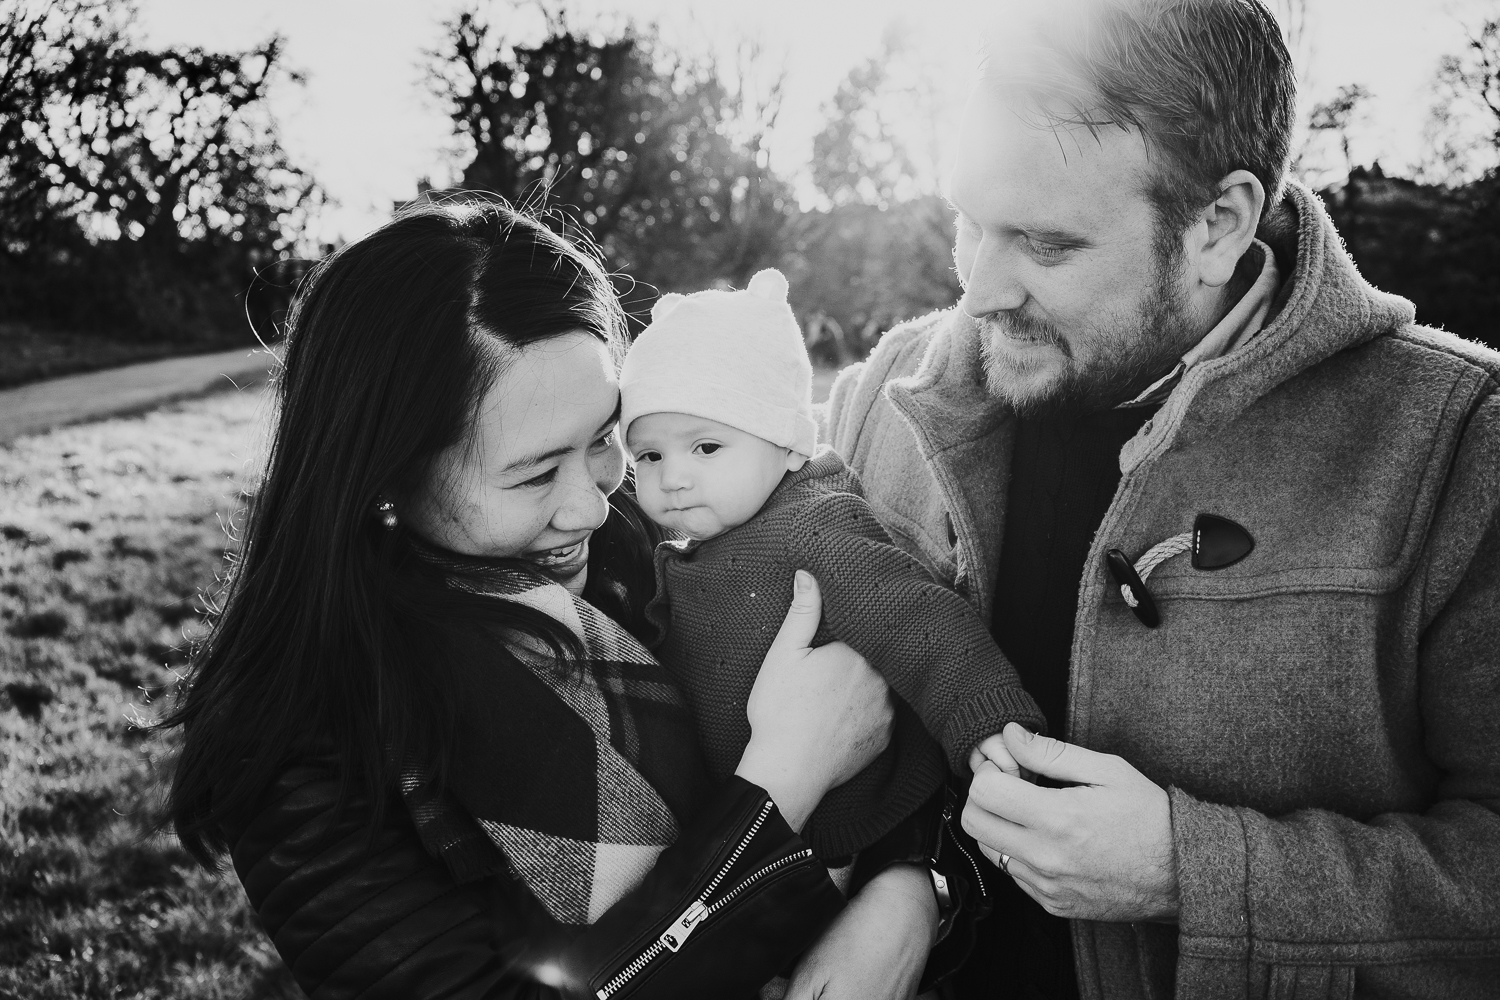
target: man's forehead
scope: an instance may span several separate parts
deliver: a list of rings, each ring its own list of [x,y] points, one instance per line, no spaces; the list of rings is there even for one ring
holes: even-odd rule
[[[1110,125],[1097,128],[1057,122],[1056,117],[985,92],[980,88],[965,113],[957,161],[947,190],[955,206],[977,221],[999,221],[1019,227],[1071,225],[1085,231],[1098,229],[1123,212],[1132,214],[1146,198],[1150,161],[1145,143],[1139,134]]]

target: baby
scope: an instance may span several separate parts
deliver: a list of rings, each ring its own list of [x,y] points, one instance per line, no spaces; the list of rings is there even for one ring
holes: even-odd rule
[[[1044,718],[974,611],[888,538],[865,501],[857,477],[831,449],[815,453],[817,430],[811,411],[811,367],[780,271],[763,270],[742,290],[663,296],[625,360],[621,375],[621,427],[635,466],[637,496],[648,517],[685,538],[659,546],[656,557],[658,592],[647,613],[660,632],[657,653],[692,705],[709,768],[719,780],[731,774],[750,736],[745,706],[760,665],[789,607],[794,570],[809,570],[822,586],[823,616],[817,643],[842,640],[865,657],[899,696],[892,741],[875,763],[825,797],[803,833],[820,860],[837,864],[873,843],[926,801],[942,784],[946,768],[966,773],[971,751],[1011,720],[1039,730]]]

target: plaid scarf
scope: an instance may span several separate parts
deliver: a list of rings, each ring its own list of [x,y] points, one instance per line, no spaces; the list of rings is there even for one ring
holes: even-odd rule
[[[447,792],[434,793],[433,775],[414,760],[401,767],[401,794],[428,852],[444,861],[459,882],[504,871],[523,883],[556,921],[572,925],[590,924],[639,883],[663,849],[673,843],[705,777],[688,709],[663,669],[638,641],[605,614],[553,581],[513,566],[424,551],[420,557],[446,570],[453,586],[539,609],[581,641],[587,657],[580,670],[568,671],[533,637],[513,637],[507,657],[478,649],[470,688],[462,692],[466,704],[457,746],[463,759],[455,761]]]

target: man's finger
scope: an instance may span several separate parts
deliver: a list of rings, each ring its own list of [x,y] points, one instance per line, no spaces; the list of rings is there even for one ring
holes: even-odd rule
[[[1009,876],[1024,892],[1045,909],[1050,905],[1037,886],[1036,880],[1037,876],[1024,861],[1012,855],[1007,867]]]
[[[1029,827],[1046,825],[1056,814],[1059,789],[1043,788],[1019,776],[1005,773],[993,762],[986,759],[975,772],[969,789],[969,800],[988,812],[1020,825]]]
[[[1038,854],[1043,848],[1045,839],[1036,832],[1011,821],[986,809],[976,801],[972,792],[961,816],[961,827],[978,841],[981,847],[1008,854]],[[1024,784],[1017,779],[1007,777],[1008,781]],[[990,858],[997,863],[998,858]]]
[[[1100,784],[1115,774],[1115,758],[1049,737],[1033,734],[1017,723],[1009,723],[1003,733],[1005,744],[1019,765],[1033,773],[1060,781],[1082,784]]]
[[[809,573],[803,570],[797,570],[794,575],[794,592],[793,599],[772,646],[787,648],[805,648],[811,645],[821,620],[821,593],[816,579]]]

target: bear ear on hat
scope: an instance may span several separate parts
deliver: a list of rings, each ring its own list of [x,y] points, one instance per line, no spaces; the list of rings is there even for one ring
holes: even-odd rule
[[[676,292],[663,294],[653,305],[651,311],[651,320],[659,321],[671,313],[680,303],[686,299],[685,295]]]
[[[756,273],[751,279],[746,290],[755,296],[776,301],[786,301],[789,289],[788,281],[781,271],[774,268],[767,268]]]

